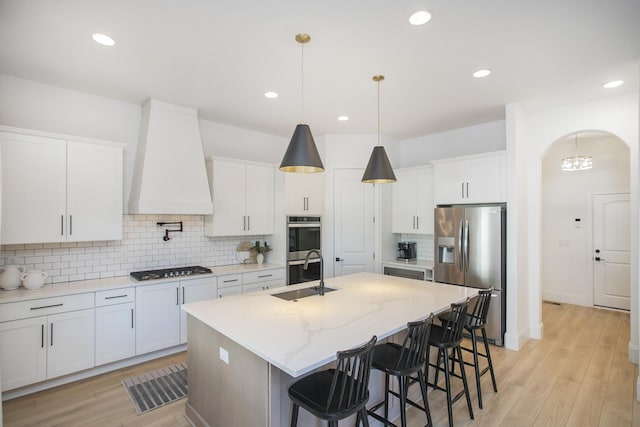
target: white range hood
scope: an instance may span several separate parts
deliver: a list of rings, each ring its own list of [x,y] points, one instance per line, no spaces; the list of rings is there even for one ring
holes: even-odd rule
[[[196,110],[163,102],[150,98],[142,105],[142,118],[129,206],[129,214],[212,214],[212,204]]]

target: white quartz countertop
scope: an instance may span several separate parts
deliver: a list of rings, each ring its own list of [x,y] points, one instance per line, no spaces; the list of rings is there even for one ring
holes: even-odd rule
[[[407,279],[370,273],[358,273],[325,280],[326,286],[337,289],[322,296],[310,296],[296,301],[285,301],[270,294],[313,286],[315,282],[213,300],[204,301],[183,305],[183,310],[293,377],[301,376],[334,360],[336,351],[350,349],[366,342],[375,334],[380,340],[403,330],[408,322],[425,318],[432,312],[436,313],[449,308],[450,304],[476,295],[476,289],[452,285]]]
[[[0,303],[6,303],[76,294],[114,289],[132,286],[143,286],[161,283],[220,276],[228,274],[236,274],[270,269],[285,268],[281,265],[277,264],[264,263],[262,264],[238,264],[210,267],[213,273],[188,276],[175,277],[164,279],[137,281],[128,276],[121,276],[109,278],[64,282],[53,284],[48,284],[37,290],[31,290],[21,287],[19,289],[8,291],[0,289]]]

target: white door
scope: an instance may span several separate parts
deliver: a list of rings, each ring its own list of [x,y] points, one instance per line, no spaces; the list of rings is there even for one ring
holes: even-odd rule
[[[207,278],[194,279],[180,282],[182,302],[184,304],[211,299],[215,299],[217,296],[217,278],[211,277]],[[183,344],[187,342],[187,313],[180,309],[180,343]]]
[[[96,353],[95,358],[97,366],[135,356],[135,334],[134,311],[135,303],[132,302],[128,303],[99,307],[95,308],[96,326]]]
[[[180,341],[180,321],[179,282],[170,282],[136,287],[136,354],[138,355],[178,345]]]
[[[335,169],[334,177],[334,277],[363,271],[374,272],[374,208],[373,185],[361,183],[363,169]]]
[[[46,358],[47,336],[45,331],[47,320],[46,316],[0,323],[0,368],[2,375],[1,389],[4,391],[46,380]]]
[[[593,249],[594,305],[630,310],[630,211],[629,194],[603,194],[593,196]]]
[[[56,377],[94,367],[95,363],[95,347],[94,308],[60,314],[48,315],[48,335],[49,339],[47,353],[47,379]]]

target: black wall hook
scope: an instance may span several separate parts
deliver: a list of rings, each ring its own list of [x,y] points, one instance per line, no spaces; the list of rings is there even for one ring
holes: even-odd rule
[[[165,242],[170,240],[169,233],[172,232],[182,232],[183,230],[183,224],[182,220],[177,222],[157,222],[157,226],[178,226],[179,224],[179,229],[165,229],[165,236],[162,238]]]

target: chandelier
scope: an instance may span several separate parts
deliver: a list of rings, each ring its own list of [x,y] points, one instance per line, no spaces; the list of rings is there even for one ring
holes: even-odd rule
[[[578,135],[576,132],[575,139],[575,154],[571,157],[567,157],[562,160],[562,171],[566,171],[570,172],[572,171],[587,170],[592,168],[593,164],[591,156],[578,156]]]

